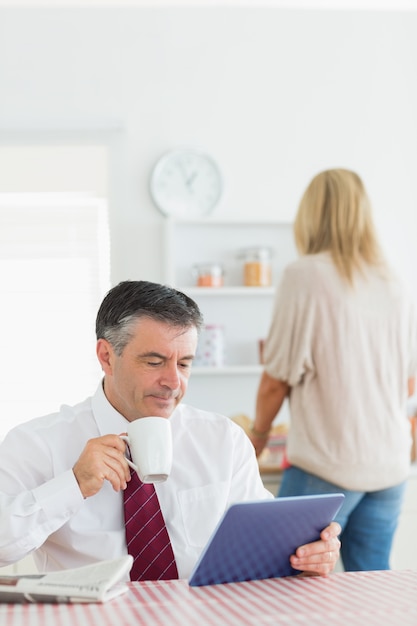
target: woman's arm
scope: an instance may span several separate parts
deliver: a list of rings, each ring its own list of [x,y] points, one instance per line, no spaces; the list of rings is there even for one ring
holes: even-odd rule
[[[256,413],[255,420],[249,435],[256,452],[258,457],[267,443],[272,423],[280,409],[285,399],[289,395],[290,387],[286,382],[272,378],[271,376],[264,371],[261,378],[258,390],[256,404]]]

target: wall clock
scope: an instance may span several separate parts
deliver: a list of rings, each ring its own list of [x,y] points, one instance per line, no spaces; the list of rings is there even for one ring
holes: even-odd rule
[[[178,217],[194,217],[206,215],[211,212],[218,203],[221,197],[223,188],[222,177],[218,165],[210,156],[199,150],[187,148],[181,148],[165,153],[157,162],[152,171],[150,181],[150,190],[153,201],[158,208],[164,215]]]

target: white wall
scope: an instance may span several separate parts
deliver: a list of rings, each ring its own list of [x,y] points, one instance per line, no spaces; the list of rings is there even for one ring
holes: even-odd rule
[[[417,13],[412,11],[340,11],[242,7],[153,8],[148,6],[120,8],[0,8],[0,139],[7,144],[30,137],[36,141],[55,141],[62,135],[79,139],[109,130],[114,138],[109,166],[111,203],[113,283],[126,278],[162,279],[161,219],[148,194],[148,177],[155,159],[166,150],[182,144],[200,145],[217,159],[224,173],[226,192],[215,216],[293,217],[300,194],[312,175],[324,167],[343,166],[354,168],[363,176],[374,204],[377,224],[388,253],[415,289],[417,200]],[[0,175],[0,190],[10,191],[11,182]]]

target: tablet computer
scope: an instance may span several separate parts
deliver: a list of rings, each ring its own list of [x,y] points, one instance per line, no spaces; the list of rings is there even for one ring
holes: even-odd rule
[[[200,556],[189,579],[189,585],[196,586],[296,575],[300,572],[291,567],[289,558],[299,546],[318,540],[320,533],[332,520],[341,506],[344,498],[343,493],[278,498],[271,500],[266,500],[237,503],[230,506],[224,514]]]

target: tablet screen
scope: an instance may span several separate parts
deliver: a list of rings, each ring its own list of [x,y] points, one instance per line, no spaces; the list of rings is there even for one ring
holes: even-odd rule
[[[301,545],[318,540],[320,533],[333,519],[340,507],[344,498],[343,493],[306,496],[285,497],[262,501],[237,503],[230,506],[223,516],[198,560],[189,580],[190,586],[195,586],[296,575],[300,572],[291,567],[289,557]]]

